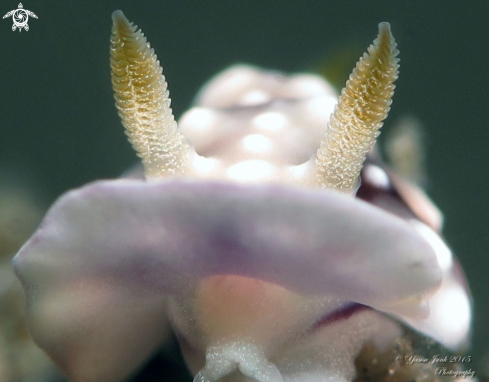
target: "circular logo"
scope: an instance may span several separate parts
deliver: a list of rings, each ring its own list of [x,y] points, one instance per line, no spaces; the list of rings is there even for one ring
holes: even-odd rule
[[[23,28],[27,23],[28,19],[28,15],[25,9],[18,9],[14,11],[13,16],[13,21],[16,27],[17,26],[19,28]]]

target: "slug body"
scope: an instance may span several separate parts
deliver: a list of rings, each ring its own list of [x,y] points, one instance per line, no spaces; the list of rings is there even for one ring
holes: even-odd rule
[[[378,37],[359,62],[339,98],[331,86],[321,78],[307,74],[288,76],[239,64],[214,77],[200,92],[193,107],[176,123],[172,115],[166,81],[155,55],[142,33],[117,10],[111,40],[111,65],[116,104],[130,141],[142,160],[144,172],[134,171],[126,179],[98,182],[66,194],[52,207],[40,227],[15,258],[15,266],[26,292],[30,326],[35,340],[74,381],[119,381],[134,373],[149,356],[163,345],[170,325],[176,335],[195,382],[240,381],[277,382],[351,381],[358,376],[358,357],[369,345],[383,353],[411,331],[438,343],[446,350],[457,351],[466,345],[470,326],[470,299],[462,272],[440,235],[441,214],[418,187],[388,169],[371,150],[389,110],[399,66],[396,46],[387,23],[380,23]]]

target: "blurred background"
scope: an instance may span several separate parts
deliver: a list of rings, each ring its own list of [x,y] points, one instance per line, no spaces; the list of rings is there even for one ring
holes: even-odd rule
[[[200,86],[211,76],[233,63],[243,62],[287,72],[321,70],[333,75],[333,80],[344,83],[355,62],[374,38],[380,21],[389,21],[400,50],[401,68],[392,110],[384,128],[387,132],[402,116],[414,116],[422,123],[425,133],[428,192],[445,214],[445,235],[465,269],[475,300],[473,347],[471,353],[475,362],[484,364],[483,357],[489,349],[489,227],[487,220],[489,209],[488,189],[489,185],[489,91],[489,36],[487,22],[489,3],[481,0],[465,2],[436,0],[385,1],[270,1],[147,1],[83,1],[25,0],[23,6],[37,15],[39,19],[29,18],[30,31],[12,32],[12,18],[0,19],[0,189],[21,189],[38,209],[44,210],[63,192],[96,179],[116,177],[137,160],[125,137],[114,104],[110,82],[109,45],[112,11],[122,9],[127,18],[141,27],[157,53],[170,86],[174,112],[178,118],[189,106]],[[18,0],[3,0],[1,4],[0,15],[18,7]],[[19,224],[27,230],[38,217],[21,219]],[[4,206],[11,203],[0,194],[0,215]]]

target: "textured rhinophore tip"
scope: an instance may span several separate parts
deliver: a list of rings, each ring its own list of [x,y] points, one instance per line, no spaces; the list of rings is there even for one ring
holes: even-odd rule
[[[127,19],[121,10],[117,10],[113,12],[112,15],[113,24],[120,23],[119,28],[124,25],[128,25],[129,23]]]
[[[384,120],[389,112],[395,86],[392,84],[398,78],[398,51],[388,23],[382,21],[379,25],[379,34],[365,54],[360,59],[341,93],[338,103],[328,125],[325,135],[317,152],[316,165],[318,180],[318,184],[322,187],[335,189],[347,193],[354,193],[359,185],[359,176],[367,154],[376,141]]]
[[[121,11],[117,10],[112,14],[113,24],[111,40],[111,65],[112,83],[115,94],[116,105],[127,135],[134,148],[142,160],[147,178],[156,178],[171,175],[179,175],[184,173],[189,160],[190,150],[183,135],[179,132],[170,107],[170,100],[166,82],[160,65],[154,52],[150,47],[143,33],[127,20]]]

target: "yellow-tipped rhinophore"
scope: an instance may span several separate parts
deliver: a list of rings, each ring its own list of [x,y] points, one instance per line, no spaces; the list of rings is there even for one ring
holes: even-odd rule
[[[178,129],[170,107],[171,102],[167,88],[167,84],[160,65],[154,52],[150,47],[144,34],[134,25],[127,20],[121,11],[115,11],[112,16],[113,22],[111,41],[111,67],[112,83],[115,94],[116,105],[127,135],[138,155],[142,160],[147,178],[155,178],[183,174],[189,161],[190,149],[185,139]]]
[[[378,36],[368,50],[360,59],[341,93],[338,103],[330,120],[324,137],[317,152],[316,167],[318,178],[318,184],[322,187],[335,189],[347,193],[354,193],[359,185],[359,176],[367,154],[375,142],[380,132],[384,120],[389,112],[395,86],[392,84],[398,77],[399,60],[397,57],[398,51],[388,23],[384,22],[379,24],[379,32]]]

